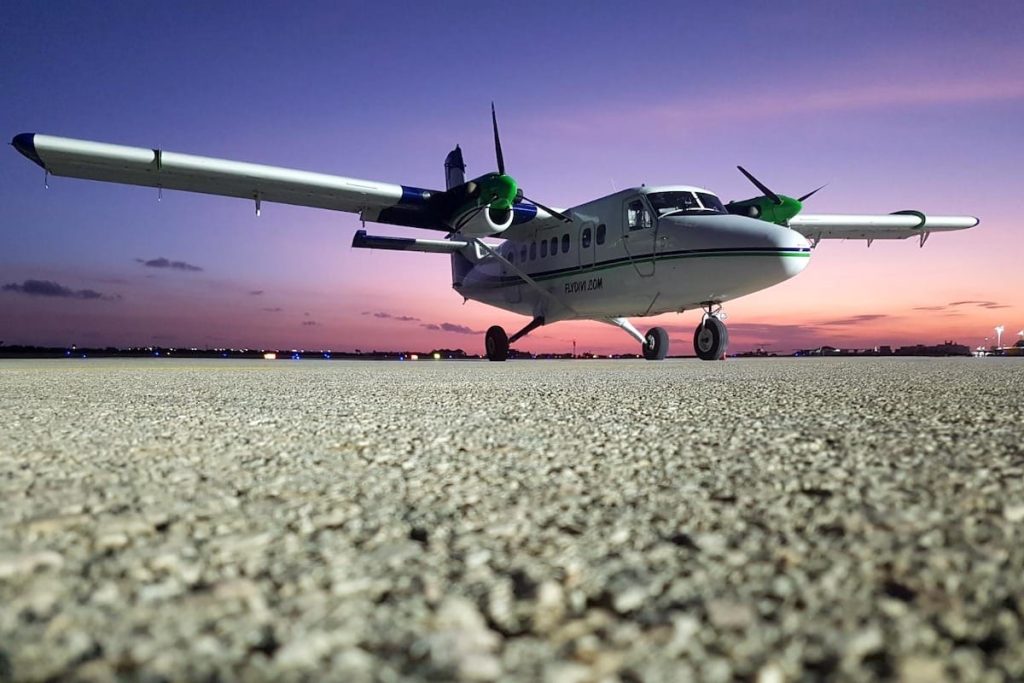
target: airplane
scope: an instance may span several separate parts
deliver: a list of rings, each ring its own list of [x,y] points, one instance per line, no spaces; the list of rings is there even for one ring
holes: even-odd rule
[[[922,247],[931,233],[973,228],[980,220],[971,216],[928,216],[915,210],[879,215],[802,214],[802,202],[822,188],[796,198],[775,193],[740,166],[740,170],[763,195],[725,205],[712,191],[691,185],[633,187],[566,209],[554,209],[526,196],[505,165],[493,102],[491,112],[497,170],[467,181],[462,150],[458,145],[446,156],[444,191],[165,151],[29,133],[14,136],[12,146],[52,175],[242,198],[254,202],[257,216],[264,201],[356,213],[363,224],[374,222],[442,232],[442,239],[405,238],[369,235],[364,228],[355,232],[351,247],[449,254],[453,289],[463,297],[529,317],[531,322],[509,336],[501,326],[490,326],[485,335],[486,358],[494,362],[508,359],[510,346],[540,326],[566,320],[593,319],[617,326],[639,342],[644,359],[661,361],[669,352],[669,336],[660,326],[641,333],[628,319],[699,309],[704,312],[692,338],[695,355],[704,360],[724,359],[730,341],[721,304],[782,282],[800,273],[808,264],[813,246],[826,239],[906,239],[917,235]]]

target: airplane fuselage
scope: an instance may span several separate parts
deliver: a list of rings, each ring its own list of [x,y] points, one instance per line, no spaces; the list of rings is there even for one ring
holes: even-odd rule
[[[570,209],[574,222],[524,231],[494,247],[500,259],[471,246],[453,257],[453,286],[462,296],[514,312],[551,322],[568,319],[637,317],[697,308],[730,300],[775,285],[801,272],[810,259],[810,245],[800,233],[764,221],[698,207],[662,216],[650,200],[668,194],[688,193],[707,198],[714,196],[702,189],[685,186],[628,189]],[[531,277],[550,297],[522,279],[517,270]]]

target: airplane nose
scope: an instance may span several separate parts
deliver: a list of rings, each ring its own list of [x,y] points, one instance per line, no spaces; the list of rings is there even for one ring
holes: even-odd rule
[[[777,256],[786,278],[792,277],[800,273],[808,265],[811,249],[810,244],[804,236],[792,229],[780,226],[772,226],[772,230],[769,236],[769,240],[777,250]]]

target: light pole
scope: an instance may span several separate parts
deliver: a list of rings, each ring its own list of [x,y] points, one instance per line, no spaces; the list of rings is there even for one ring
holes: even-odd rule
[[[997,335],[997,349],[1002,349],[1001,342],[1001,335],[1004,330],[1004,325],[999,325],[994,328]]]

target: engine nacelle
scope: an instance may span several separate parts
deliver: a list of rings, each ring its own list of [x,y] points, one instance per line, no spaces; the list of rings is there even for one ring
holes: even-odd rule
[[[512,209],[495,209],[489,206],[482,209],[472,209],[452,222],[452,226],[461,234],[470,237],[484,237],[500,234],[511,226],[514,215]]]

